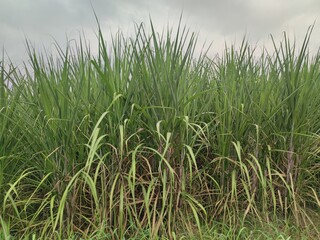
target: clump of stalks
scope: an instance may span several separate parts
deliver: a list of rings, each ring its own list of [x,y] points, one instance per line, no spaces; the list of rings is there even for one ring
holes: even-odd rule
[[[210,59],[204,53],[195,59],[196,35],[180,25],[175,31],[169,30],[159,36],[150,21],[150,34],[143,25],[136,26],[136,35],[130,39],[118,34],[108,46],[99,28],[99,51],[97,56],[92,55],[82,38],[76,46],[69,46],[64,50],[57,45],[58,56],[36,54],[35,49],[28,43],[29,61],[22,73],[11,63],[0,62],[0,218],[2,238],[35,236],[42,239],[59,239],[72,235],[86,238],[93,237],[122,239],[146,237],[152,239],[162,236],[174,239],[188,234],[203,238],[202,229],[218,222],[241,229],[247,220],[256,219],[263,224],[277,219],[292,220],[299,226],[307,226],[316,229],[313,216],[319,214],[320,198],[319,130],[320,126],[320,53],[310,56],[307,48],[312,28],[306,33],[305,40],[299,50],[285,35],[279,45],[274,41],[274,53],[263,52],[260,57],[254,56],[254,51],[244,39],[240,48],[228,47],[220,58]]]

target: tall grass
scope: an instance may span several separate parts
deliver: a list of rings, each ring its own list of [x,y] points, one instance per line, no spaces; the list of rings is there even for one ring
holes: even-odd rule
[[[158,34],[150,21],[150,34],[143,25],[136,26],[136,36],[126,39],[121,33],[115,36],[109,46],[98,29],[99,50],[97,55],[92,55],[89,47],[80,39],[76,46],[63,49],[56,45],[58,55],[36,54],[34,47],[27,43],[29,58],[23,73],[10,62],[1,61],[0,78],[0,214],[2,238],[35,236],[44,239],[59,239],[72,235],[86,238],[96,237],[117,239],[142,237],[155,239],[161,236],[173,239],[188,235],[203,238],[204,229],[211,229],[217,222],[239,231],[239,239],[244,229],[243,224],[254,219],[262,224],[281,219],[292,222],[299,226],[308,226],[318,234],[316,223],[320,205],[319,123],[320,115],[320,54],[310,55],[308,45],[312,28],[307,31],[304,42],[299,48],[285,35],[280,45],[274,41],[274,52],[270,55],[266,50],[258,58],[249,44],[244,40],[240,48],[228,47],[219,59],[210,59],[204,53],[195,59],[196,35],[183,26]]]

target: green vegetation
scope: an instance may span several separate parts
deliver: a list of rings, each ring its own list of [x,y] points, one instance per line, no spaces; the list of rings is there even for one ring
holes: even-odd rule
[[[263,52],[258,58],[245,39],[239,49],[228,47],[220,58],[210,59],[204,53],[195,59],[196,36],[180,25],[176,31],[169,30],[159,35],[150,22],[151,29],[149,35],[143,25],[137,26],[135,38],[126,38],[119,34],[114,37],[111,46],[107,45],[99,29],[99,52],[95,57],[81,38],[76,46],[62,49],[57,45],[58,56],[47,54],[37,54],[33,46],[27,44],[30,64],[21,69],[2,58],[0,69],[0,239],[167,239],[284,239],[319,238],[320,210],[320,54],[309,55],[308,44],[312,28],[306,33],[305,41],[298,47],[291,43],[286,35],[281,43],[274,42],[274,53]]]

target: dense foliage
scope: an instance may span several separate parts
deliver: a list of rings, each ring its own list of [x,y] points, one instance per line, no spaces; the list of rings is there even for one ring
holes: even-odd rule
[[[151,34],[147,33],[143,25],[137,26],[135,38],[125,38],[119,33],[108,46],[99,30],[99,54],[93,56],[81,38],[77,45],[63,50],[57,45],[58,56],[47,54],[37,54],[33,46],[28,45],[29,61],[23,69],[1,60],[0,77],[0,224],[2,238],[32,236],[47,239],[75,236],[118,239],[167,237],[172,238],[194,234],[203,237],[203,229],[209,229],[217,223],[243,230],[244,223],[253,219],[262,223],[270,223],[276,219],[289,220],[298,226],[307,226],[316,230],[315,216],[319,215],[320,199],[320,54],[309,55],[308,46],[311,30],[307,32],[304,43],[298,48],[285,36],[281,43],[274,42],[273,54],[264,51],[259,57],[244,39],[240,49],[226,47],[224,55],[210,60],[205,53],[195,58],[196,36],[181,26],[175,31],[168,31],[160,35],[154,30],[151,22]]]

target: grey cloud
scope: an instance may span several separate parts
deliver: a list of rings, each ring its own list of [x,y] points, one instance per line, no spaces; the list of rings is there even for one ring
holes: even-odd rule
[[[122,21],[124,14],[122,10],[128,1],[124,0],[117,1],[107,0],[20,0],[1,0],[0,13],[0,49],[4,47],[9,56],[14,59],[26,59],[26,52],[24,44],[26,38],[39,47],[48,46],[55,40],[60,43],[65,44],[66,36],[73,32],[79,33],[79,31],[85,30],[92,36],[97,27],[94,15],[93,8],[97,15],[100,22],[114,24]]]
[[[188,12],[190,16],[194,21],[198,21],[201,26],[208,31],[215,32],[225,35],[233,34],[238,31],[248,31],[260,36],[264,34],[268,34],[281,28],[289,21],[297,15],[300,14],[311,14],[320,9],[320,2],[317,0],[307,0],[303,1],[297,0],[286,0],[282,1],[272,0],[268,1],[256,0],[203,0],[199,1],[187,0],[180,0],[173,3],[171,1],[167,0],[167,4],[173,4],[172,6],[176,8],[178,7],[183,8],[185,12]]]
[[[192,27],[196,26],[195,30],[208,37],[210,42],[213,36],[222,40],[232,37],[236,34],[241,35],[247,33],[255,40],[266,37],[270,34],[281,32],[289,26],[299,34],[304,33],[308,26],[315,20],[320,17],[320,0],[209,0],[103,0],[0,0],[0,47],[4,46],[10,55],[23,58],[24,42],[25,37],[45,45],[52,43],[53,38],[60,42],[65,43],[65,36],[72,32],[84,30],[88,38],[92,39],[97,28],[92,7],[97,14],[102,27],[108,31],[113,26],[113,30],[133,28],[134,23],[139,23],[143,21],[147,23],[150,15],[158,31],[162,31],[169,21],[170,26],[176,26],[176,21],[183,12],[183,21]],[[316,27],[315,32],[319,32]]]
[[[86,25],[94,19],[92,8],[89,1],[83,0],[58,0],[54,1],[50,0],[39,0],[27,1],[23,0],[11,1],[6,0],[2,5],[0,9],[0,21],[5,22],[9,25],[15,28],[25,29],[27,30],[48,31],[52,29],[64,27],[70,27],[82,25]],[[92,4],[98,14],[103,20],[116,18],[118,14],[119,6],[113,1],[106,1],[101,0],[95,1]]]

